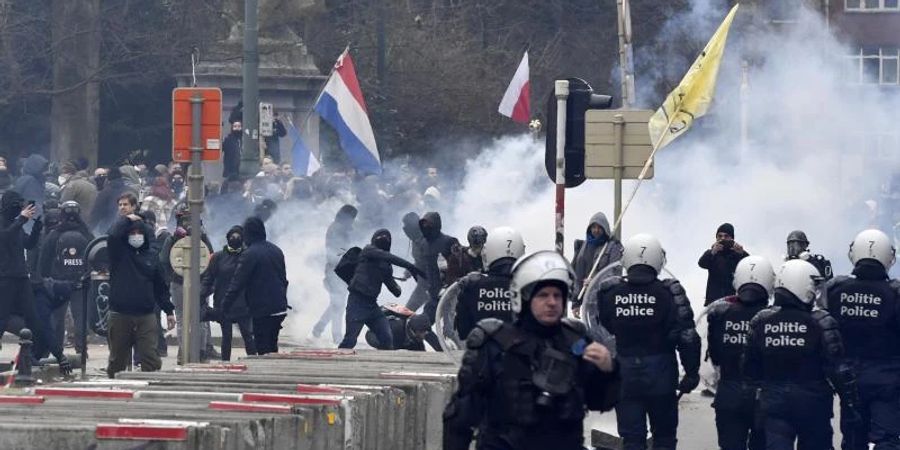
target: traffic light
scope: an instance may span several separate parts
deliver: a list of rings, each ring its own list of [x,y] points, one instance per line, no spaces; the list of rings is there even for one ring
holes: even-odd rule
[[[568,188],[579,186],[585,181],[584,167],[585,157],[585,114],[588,109],[609,109],[612,103],[612,97],[607,95],[594,94],[590,85],[584,80],[577,78],[568,78],[569,84],[569,95],[567,101],[566,119],[565,160],[565,183]],[[555,182],[556,162],[557,100],[555,96],[555,92],[551,92],[547,103],[546,114],[546,142],[545,165],[550,179]]]

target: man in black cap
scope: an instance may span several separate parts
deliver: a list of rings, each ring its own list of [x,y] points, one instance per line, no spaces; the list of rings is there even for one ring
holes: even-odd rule
[[[739,261],[748,255],[741,245],[734,240],[734,226],[729,223],[724,223],[718,227],[716,234],[716,240],[709,250],[705,251],[698,263],[701,268],[708,270],[708,279],[704,307],[718,299],[735,294],[735,290],[733,286],[734,273]]]

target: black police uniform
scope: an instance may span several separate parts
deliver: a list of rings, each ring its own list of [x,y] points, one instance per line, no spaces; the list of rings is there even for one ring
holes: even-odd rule
[[[794,257],[795,258],[789,257],[788,260],[793,259],[802,259],[814,266],[825,280],[831,280],[833,277],[833,271],[831,262],[821,254],[809,254],[808,258]]]
[[[583,421],[587,410],[609,410],[615,402],[615,373],[605,373],[581,357],[580,350],[590,341],[583,324],[565,318],[555,327],[542,327],[523,307],[523,317],[511,324],[494,319],[482,320],[466,340],[467,349],[458,376],[459,385],[444,413],[443,450],[469,450],[474,428],[478,429],[477,450],[583,450]],[[547,378],[554,379],[552,386],[543,382]],[[547,367],[556,368],[548,374]]]
[[[603,327],[616,337],[617,360],[621,367],[622,385],[621,398],[616,408],[618,430],[626,450],[646,448],[647,424],[648,416],[656,448],[675,448],[677,440],[678,410],[676,391],[679,387],[677,350],[687,377],[695,380],[687,390],[693,389],[699,380],[701,342],[695,328],[691,306],[684,290],[677,280],[658,280],[656,272],[648,266],[638,265],[631,268],[627,277],[613,277],[602,282],[598,293],[599,319]]]
[[[713,405],[716,412],[716,423],[719,447],[723,450],[759,450],[765,448],[764,433],[755,426],[755,411],[757,386],[744,378],[741,369],[742,355],[747,342],[750,321],[760,311],[767,307],[769,296],[763,287],[754,284],[742,286],[737,295],[718,300],[709,306],[707,319],[708,325],[708,355],[712,363],[719,368],[720,376]]]
[[[863,420],[859,423],[850,423],[844,416],[852,416],[842,412],[841,429],[843,437],[842,448],[846,450],[868,449],[868,442],[874,442],[877,450],[900,449],[900,310],[900,281],[890,280],[883,266],[872,259],[858,262],[852,277],[844,276],[835,278],[828,284],[827,297],[827,307],[832,316],[838,321],[846,352],[857,373],[860,399],[858,410]]]
[[[511,307],[509,286],[511,281],[511,273],[512,267],[515,262],[514,258],[504,258],[493,263],[487,274],[472,273],[464,277],[456,283],[459,290],[456,312],[456,319],[455,328],[461,340],[466,338],[480,320],[494,318],[506,322],[510,322],[514,319]]]
[[[775,292],[774,306],[763,310],[751,320],[744,365],[744,375],[761,386],[759,405],[767,448],[771,450],[794,449],[795,439],[799,449],[830,449],[832,437],[831,419],[834,387],[845,402],[856,404],[855,374],[844,357],[843,344],[837,322],[824,310],[811,311],[812,306],[805,304],[786,289],[778,288]]]

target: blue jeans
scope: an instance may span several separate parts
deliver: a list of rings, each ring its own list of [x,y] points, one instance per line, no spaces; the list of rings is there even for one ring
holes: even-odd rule
[[[350,291],[346,311],[346,329],[344,337],[338,348],[354,348],[357,342],[358,337],[364,325],[374,332],[382,346],[381,350],[393,350],[393,340],[389,322],[374,298],[368,298]]]

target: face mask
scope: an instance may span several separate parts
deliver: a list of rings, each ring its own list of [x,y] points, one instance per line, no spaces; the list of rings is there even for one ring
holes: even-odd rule
[[[236,250],[240,250],[243,246],[243,242],[242,238],[231,238],[229,239],[228,240],[228,245],[231,249]]]
[[[136,235],[129,235],[128,240],[129,246],[130,244],[133,248],[137,249],[143,246],[145,242],[144,237],[141,233]]]
[[[98,190],[102,190],[105,184],[106,180],[106,176],[98,176],[96,177],[95,178],[95,183],[98,189]]]
[[[793,258],[798,258],[805,249],[803,244],[799,242],[792,241],[787,244],[788,257]]]

